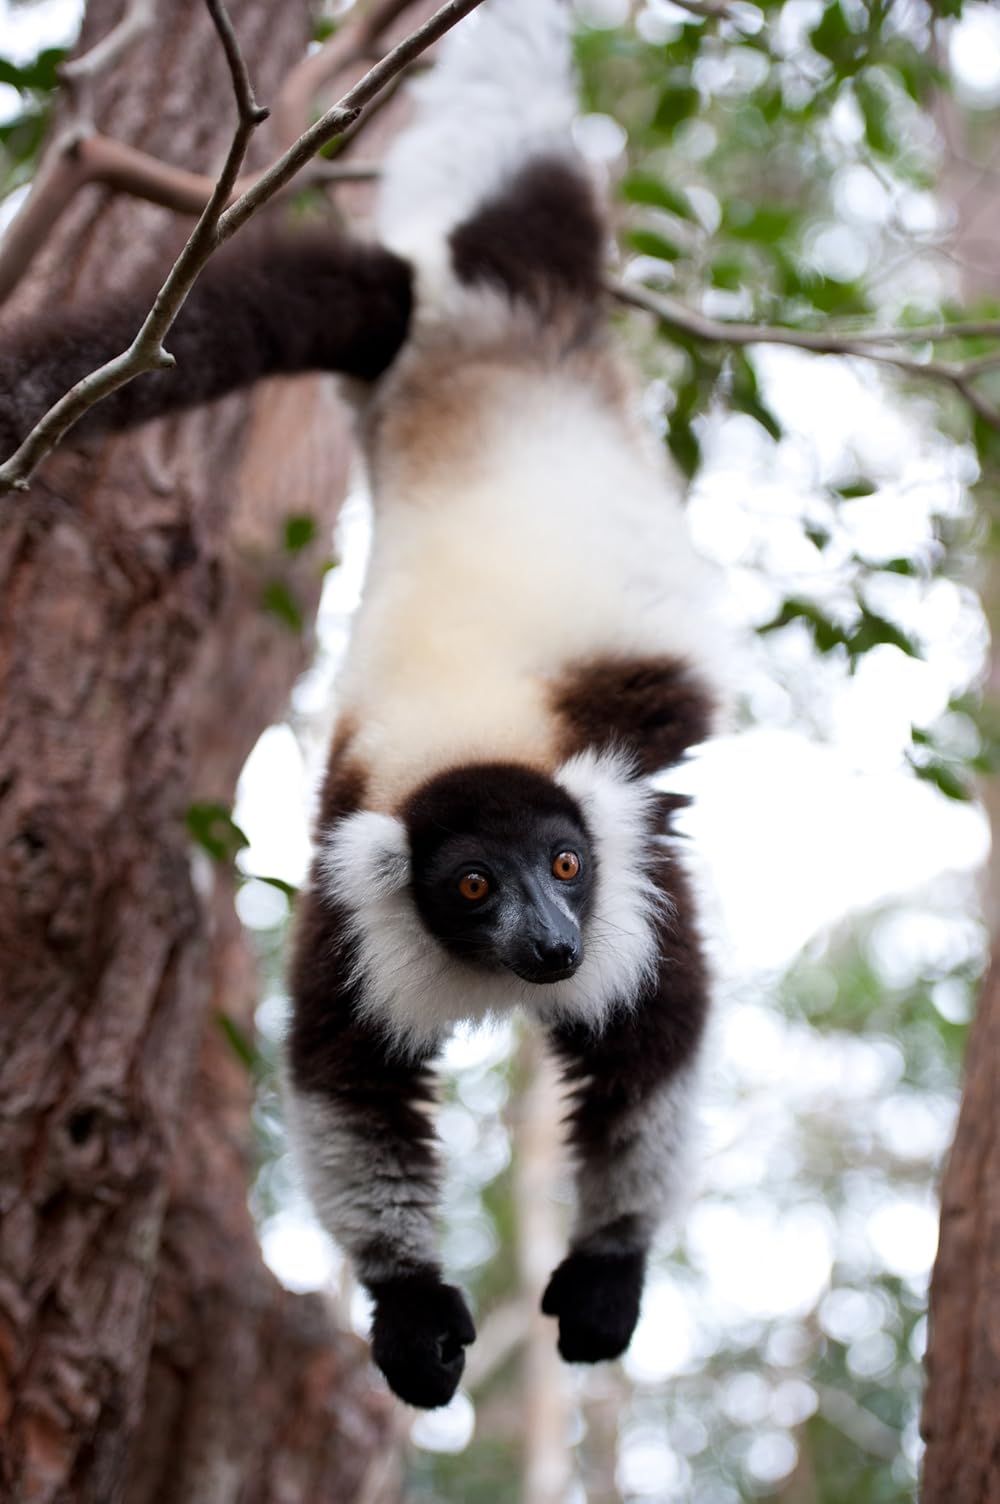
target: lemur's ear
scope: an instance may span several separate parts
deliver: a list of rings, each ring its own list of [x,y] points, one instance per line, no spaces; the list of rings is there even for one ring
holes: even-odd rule
[[[197,406],[267,376],[325,370],[372,381],[392,362],[407,334],[412,306],[412,273],[408,262],[379,246],[355,241],[337,234],[313,231],[293,235],[261,234],[227,248],[211,261],[193,288],[165,342],[177,361],[174,369],[140,376],[94,407],[79,424],[80,433],[119,431],[159,416]],[[128,346],[150,308],[157,284],[152,282],[78,308],[28,318],[0,333],[0,454],[12,451],[42,414],[76,381]]]

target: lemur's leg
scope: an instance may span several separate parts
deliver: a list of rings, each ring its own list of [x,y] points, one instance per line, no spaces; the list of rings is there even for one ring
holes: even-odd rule
[[[450,1401],[464,1369],[464,1346],[474,1339],[474,1326],[460,1291],[442,1282],[435,1227],[440,1172],[428,1110],[432,1100],[431,1048],[401,1056],[382,1026],[364,1020],[362,982],[353,976],[352,944],[342,912],[316,888],[301,899],[292,972],[294,1005],[286,1096],[289,1127],[313,1204],[322,1222],[349,1254],[357,1274],[375,1300],[372,1353],[396,1394],[411,1404],[432,1408]]]
[[[407,262],[380,247],[325,232],[252,235],[214,257],[195,284],[165,341],[177,368],[141,376],[93,407],[79,424],[80,434],[123,430],[147,420],[204,403],[266,376],[325,369],[372,381],[390,364],[407,334],[412,302],[412,272]],[[73,383],[128,346],[149,310],[156,283],[124,289],[91,303],[25,318],[0,331],[0,459],[17,445],[35,422]]]
[[[559,1318],[559,1349],[566,1360],[592,1362],[617,1356],[628,1346],[638,1317],[648,1252],[656,1228],[678,1197],[687,1169],[689,1097],[708,1005],[708,986],[687,879],[672,853],[664,853],[661,883],[670,903],[659,921],[659,974],[633,1006],[617,1009],[599,1032],[582,1024],[562,1025],[551,1032],[552,1043],[574,1095],[569,1131],[577,1163],[577,1213],[568,1256],[554,1273],[543,1298],[542,1311]]]
[[[710,735],[715,708],[711,691],[689,664],[667,655],[658,657],[612,656],[583,660],[551,687],[552,705],[562,724],[562,753],[567,758],[582,750],[604,748],[628,751],[637,774],[650,775],[677,762],[687,750]]]

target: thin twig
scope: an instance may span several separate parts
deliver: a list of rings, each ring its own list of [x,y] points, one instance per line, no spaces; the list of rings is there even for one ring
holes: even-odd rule
[[[963,363],[931,359],[923,360],[881,347],[893,336],[887,331],[878,331],[873,339],[859,331],[856,336],[795,329],[788,327],[714,320],[672,298],[635,283],[609,279],[608,288],[619,301],[651,313],[665,327],[700,341],[741,347],[756,344],[783,345],[816,353],[859,357],[875,363],[887,365],[906,373],[950,385],[986,423],[1000,431],[1000,411],[977,391],[972,384],[975,378],[995,365],[991,356],[988,366],[978,359]],[[899,331],[905,339],[912,331]]]
[[[341,133],[391,80],[483,0],[451,0],[381,59],[227,210],[228,204],[254,127],[267,115],[254,102],[242,55],[221,0],[205,0],[227,55],[241,116],[225,164],[204,211],[157,296],[154,305],[129,349],[80,381],[41,418],[15,453],[0,468],[0,494],[15,489],[24,490],[37,465],[92,405],[141,373],[174,364],[162,342],[200,271],[214,251],[287,184],[322,147]]]
[[[670,0],[678,8],[688,12],[695,16],[706,19],[721,19],[739,21],[739,16],[725,0]]]
[[[338,136],[359,117],[364,107],[398,74],[469,13],[481,4],[483,0],[449,0],[431,18],[388,52],[329,110],[314,123],[224,214],[220,223],[220,240],[228,238],[306,164],[319,151]]]
[[[415,0],[374,0],[369,4],[356,6],[349,19],[317,50],[310,53],[288,73],[275,98],[273,112],[273,126],[278,145],[284,149],[291,145],[306,128],[310,110],[323,88],[347,68],[357,64],[370,64],[373,49],[384,31],[413,4]]]

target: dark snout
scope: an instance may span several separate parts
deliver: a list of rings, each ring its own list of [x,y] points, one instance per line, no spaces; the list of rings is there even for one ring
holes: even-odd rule
[[[532,904],[529,910],[521,915],[521,920],[505,961],[511,970],[523,980],[538,984],[552,983],[571,977],[582,963],[583,947],[579,928],[550,901],[543,899]]]

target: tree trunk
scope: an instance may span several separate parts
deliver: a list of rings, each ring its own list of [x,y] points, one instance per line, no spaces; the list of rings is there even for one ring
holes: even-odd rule
[[[266,586],[280,579],[310,621],[318,600],[325,543],[344,481],[347,430],[327,383],[303,381],[239,396],[122,439],[63,449],[24,497],[7,501],[0,516],[0,1017],[0,1495],[13,1501],[155,1504],[314,1504],[375,1498],[392,1430],[389,1403],[369,1386],[362,1345],[335,1330],[318,1300],[288,1296],[263,1267],[245,1203],[249,1082],[217,1025],[220,1011],[248,1025],[256,992],[251,964],[233,910],[230,872],[193,863],[184,815],[193,802],[231,803],[238,770],[260,732],[281,711],[309,644],[260,605]],[[156,28],[96,90],[95,115],[101,129],[179,164],[203,170],[219,166],[234,112],[224,61],[200,0],[162,0]],[[166,211],[91,188],[73,203],[17,295],[19,308],[83,299],[162,263],[180,231]],[[231,0],[230,10],[263,103],[306,46],[310,24],[306,0]],[[293,557],[281,548],[285,516],[313,514],[318,543]],[[117,20],[121,0],[90,0],[81,46],[89,46]]]
[[[929,1381],[922,1423],[927,1444],[922,1495],[924,1504],[1000,1504],[1000,1136],[997,1119],[1000,1096],[1000,966],[995,961],[981,994],[969,1050],[962,1110],[942,1192],[941,1243],[932,1281]]]
[[[994,774],[981,791],[994,838],[985,881],[987,916],[994,943],[993,962],[981,990],[967,1054],[962,1104],[954,1142],[943,1179],[940,1241],[931,1284],[927,1387],[920,1424],[926,1443],[921,1496],[924,1504],[1000,1504],[1000,780]],[[995,246],[995,228],[1000,222],[1000,189],[985,163],[993,144],[972,131],[953,100],[945,93],[939,102],[938,121],[946,151],[941,181],[956,213],[951,252],[961,269],[963,292],[970,303],[997,294],[996,259],[980,255],[984,246]],[[992,639],[991,661],[984,691],[988,703],[995,704],[1000,693],[1000,567],[994,542],[987,538],[980,582]],[[996,475],[983,474],[981,490],[995,489]]]

